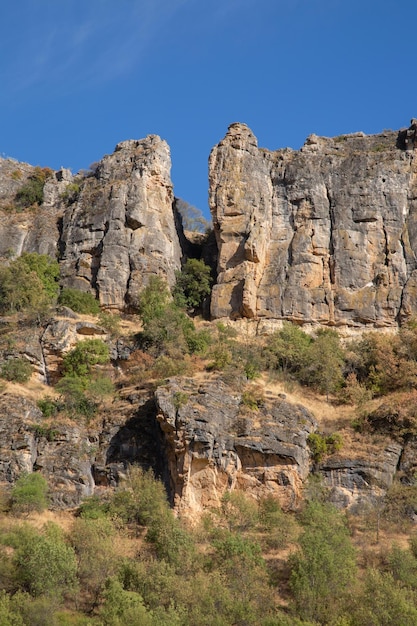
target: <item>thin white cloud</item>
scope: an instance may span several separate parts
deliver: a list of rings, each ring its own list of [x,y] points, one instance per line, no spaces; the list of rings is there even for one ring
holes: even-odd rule
[[[61,11],[33,11],[23,23],[11,19],[11,26],[20,31],[15,33],[9,31],[7,38],[0,47],[0,79],[6,92],[16,94],[36,85],[45,85],[49,91],[62,88],[65,83],[70,87],[106,82],[128,73],[139,66],[152,44],[159,30],[166,27],[175,14],[194,0],[118,0],[117,4],[104,0],[89,0],[88,9],[83,11],[60,7]],[[2,30],[6,31],[7,25],[3,24]]]

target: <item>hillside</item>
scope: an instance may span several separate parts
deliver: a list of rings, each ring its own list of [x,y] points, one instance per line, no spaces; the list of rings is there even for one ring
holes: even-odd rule
[[[373,604],[362,595],[361,606],[346,600],[340,588],[323,604],[325,585],[308,598],[300,554],[307,558],[309,524],[320,535],[328,526],[331,555],[340,544],[346,570],[337,562],[328,574],[334,580],[340,567],[351,594],[359,580],[384,587],[383,569],[405,603],[404,624],[416,623],[409,596],[415,593],[413,527],[416,517],[417,365],[415,203],[414,147],[416,123],[410,129],[367,137],[360,133],[333,138],[309,137],[301,151],[260,149],[252,132],[244,124],[233,124],[210,156],[209,171],[213,232],[199,235],[185,231],[173,192],[168,144],[156,136],[122,142],[88,172],[55,171],[0,159],[0,480],[2,491],[1,565],[6,572],[0,609],[23,617],[4,624],[35,624],[33,616],[51,589],[35,586],[36,570],[28,574],[30,536],[16,520],[45,509],[63,526],[64,540],[53,526],[43,526],[34,542],[44,547],[57,542],[75,569],[67,572],[69,593],[62,590],[52,623],[115,626],[122,624],[327,624],[355,626],[372,622]],[[110,557],[97,574],[83,560],[84,550],[98,551],[88,528],[101,537]],[[172,587],[173,605],[161,592],[148,591],[163,574],[168,585],[180,576],[184,590]],[[187,599],[194,575],[200,583],[202,614],[197,614]],[[31,499],[30,480],[44,481],[44,500]],[[210,596],[221,606],[219,621],[208,621]],[[408,559],[408,580],[395,559]],[[22,591],[30,595],[18,607],[12,602]],[[263,598],[267,598],[264,619],[259,619]],[[405,552],[395,553],[394,538]],[[142,556],[133,566],[134,551]]]

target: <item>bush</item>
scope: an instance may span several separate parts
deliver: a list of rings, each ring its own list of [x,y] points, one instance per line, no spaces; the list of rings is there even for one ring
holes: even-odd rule
[[[102,341],[98,339],[89,339],[78,342],[76,346],[63,357],[63,371],[67,376],[83,378],[89,376],[94,365],[101,364],[107,364],[110,360],[110,355],[108,346]]]
[[[204,331],[196,331],[193,321],[173,302],[166,283],[160,277],[152,277],[149,284],[140,295],[139,313],[143,324],[143,331],[137,336],[143,350],[148,350],[155,356],[167,356],[179,360],[183,355],[198,352],[203,352],[207,347],[209,340],[209,334]]]
[[[320,462],[325,455],[334,453],[340,450],[343,444],[341,433],[334,433],[328,436],[323,435],[319,433],[310,433],[308,436],[307,441],[313,458],[315,462]]]
[[[26,208],[34,206],[40,206],[43,201],[43,191],[46,180],[52,176],[52,169],[36,167],[33,172],[29,177],[27,181],[16,194],[15,199],[19,207]]]
[[[48,523],[44,528],[43,533],[34,535],[29,541],[23,541],[16,551],[16,560],[20,573],[20,577],[26,588],[33,596],[45,595],[59,597],[74,590],[76,586],[76,579],[77,563],[74,551],[65,541],[62,531],[56,524]]]
[[[9,360],[4,363],[1,369],[1,377],[8,381],[20,383],[25,383],[29,381],[32,374],[32,366],[26,359],[22,358],[14,358]]]
[[[205,264],[204,261],[196,259],[187,259],[187,260],[181,271],[176,271],[176,284],[173,291],[175,301],[178,306],[194,309],[201,307],[205,299],[210,293],[212,280],[210,267]]]
[[[35,511],[40,512],[47,508],[48,503],[47,496],[48,487],[46,479],[39,473],[35,472],[30,474],[23,474],[15,483],[11,492],[11,506],[12,512],[19,514],[28,514]]]
[[[41,255],[34,253],[25,253],[6,266],[0,267],[0,309],[3,313],[17,311],[33,310],[42,311],[55,302],[58,292],[59,264],[47,255]]]
[[[298,616],[305,620],[309,620],[322,624],[332,623],[337,617],[346,595],[354,581],[356,573],[355,552],[349,538],[344,517],[332,506],[315,502],[307,504],[302,520],[305,528],[299,540],[299,551],[290,558],[291,571],[290,586],[294,595]]]
[[[91,293],[82,291],[72,288],[64,287],[61,292],[58,299],[58,303],[63,306],[67,306],[76,313],[96,315],[100,313],[100,306],[98,301]]]

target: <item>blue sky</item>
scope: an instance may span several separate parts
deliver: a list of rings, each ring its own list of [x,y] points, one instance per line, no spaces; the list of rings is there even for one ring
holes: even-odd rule
[[[417,117],[417,83],[415,75],[415,32],[417,21],[417,0],[182,0],[4,0],[0,9],[0,155],[43,166],[71,168],[74,173],[111,152],[119,141],[157,133],[171,145],[173,193],[207,213],[207,160],[211,149],[224,135],[230,122],[246,122],[258,138],[259,144],[271,150],[287,146],[299,148],[310,133],[329,136],[358,131],[371,133],[408,126],[411,117]]]

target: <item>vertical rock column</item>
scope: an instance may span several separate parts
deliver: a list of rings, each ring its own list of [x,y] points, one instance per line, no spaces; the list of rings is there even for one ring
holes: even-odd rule
[[[212,150],[209,161],[210,196],[209,200],[219,252],[218,263],[218,283],[214,286],[212,294],[211,313],[214,318],[229,317],[235,318],[242,317],[253,318],[257,316],[257,292],[268,258],[268,246],[271,226],[272,194],[269,153],[258,149],[256,138],[245,124],[235,123],[230,126],[224,139]]]

